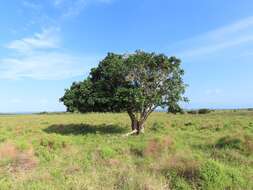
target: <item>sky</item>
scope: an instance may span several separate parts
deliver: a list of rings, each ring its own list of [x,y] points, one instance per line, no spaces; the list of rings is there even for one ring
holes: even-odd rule
[[[29,112],[52,111],[64,111],[65,107],[59,102],[59,98],[64,94],[64,89],[68,88],[73,81],[80,81],[87,77],[90,69],[96,66],[106,56],[107,52],[124,53],[131,53],[138,49],[150,52],[163,53],[169,56],[176,56],[182,60],[182,66],[185,71],[184,81],[189,85],[186,91],[186,95],[191,101],[187,104],[183,104],[184,108],[244,108],[253,107],[253,4],[252,0],[204,0],[97,0],[9,0],[1,3],[0,14],[0,112]]]

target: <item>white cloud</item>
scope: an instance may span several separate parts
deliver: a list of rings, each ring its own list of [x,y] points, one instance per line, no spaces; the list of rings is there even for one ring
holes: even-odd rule
[[[49,29],[45,29],[40,33],[38,33],[34,34],[34,36],[26,38],[21,39],[19,40],[15,40],[9,43],[6,47],[17,51],[22,52],[32,51],[40,49],[45,49],[58,48],[60,45],[59,28],[47,28]]]
[[[82,56],[70,53],[62,50],[60,46],[60,39],[58,33],[58,29],[49,29],[45,29],[40,33],[33,35],[35,36],[13,41],[6,46],[11,50],[12,56],[7,57],[0,60],[0,79],[12,79],[29,78],[41,80],[53,80],[64,79],[68,78],[82,75],[87,73],[91,66],[94,66],[98,61],[97,56],[88,56],[82,55]]]
[[[91,65],[95,65],[97,62],[97,57],[80,57],[65,53],[55,52],[38,52],[36,53],[31,53],[23,55],[19,57],[13,57],[0,60],[0,78],[5,79],[12,79],[29,78],[41,80],[55,80],[64,79],[68,78],[82,75],[86,73]]]
[[[226,26],[224,26],[208,32],[186,40],[184,40],[174,45],[171,49],[179,47],[175,54],[187,60],[200,57],[205,57],[209,55],[213,55],[214,53],[218,53],[222,51],[229,50],[241,46],[245,45],[252,44],[253,40],[253,17],[249,17],[244,19],[243,19]]]
[[[114,0],[55,0],[45,1],[45,4],[39,1],[23,0],[22,2],[23,6],[31,11],[33,16],[30,21],[33,25],[37,24],[40,27],[44,28],[40,33],[36,33],[30,36],[20,39],[14,40],[4,46],[9,50],[10,56],[0,59],[0,79],[13,79],[28,78],[42,80],[51,80],[64,79],[85,74],[87,74],[90,68],[98,63],[98,56],[90,55],[79,55],[71,53],[65,50],[63,50],[61,40],[61,25],[65,20],[67,18],[79,15],[87,5],[98,3],[109,3]],[[51,6],[51,8],[57,10],[55,16],[46,11],[45,6]],[[49,27],[51,26],[59,26],[57,27]]]

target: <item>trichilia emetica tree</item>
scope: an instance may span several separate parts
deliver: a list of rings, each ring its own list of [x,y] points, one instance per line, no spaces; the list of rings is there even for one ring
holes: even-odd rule
[[[69,112],[116,112],[127,112],[131,120],[131,124],[132,130],[131,134],[136,133],[144,132],[145,123],[150,114],[158,107],[166,108],[171,112],[175,112],[180,111],[179,102],[182,101],[186,101],[186,99],[183,95],[186,87],[182,79],[184,72],[180,65],[181,61],[175,57],[168,57],[163,54],[148,53],[141,51],[136,51],[135,53],[123,55],[110,53],[99,63],[98,67],[92,69],[88,78],[81,82],[77,83],[73,83],[69,90],[67,89],[64,96],[60,99],[64,104]]]

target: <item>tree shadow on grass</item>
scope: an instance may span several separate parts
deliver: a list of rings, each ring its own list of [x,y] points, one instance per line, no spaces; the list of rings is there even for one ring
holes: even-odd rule
[[[120,125],[109,125],[103,124],[99,125],[81,124],[61,124],[57,125],[52,125],[45,129],[43,129],[44,132],[49,133],[54,133],[64,135],[77,135],[96,134],[119,134],[123,133],[127,131],[127,129],[119,126]]]

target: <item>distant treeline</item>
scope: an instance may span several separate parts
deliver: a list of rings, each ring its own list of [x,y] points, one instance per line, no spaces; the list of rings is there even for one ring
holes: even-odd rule
[[[212,109],[205,108],[201,109],[187,110],[184,110],[184,113],[193,114],[206,114],[216,111],[234,111],[232,112],[241,111],[253,111],[253,108],[239,109]]]
[[[186,113],[191,114],[207,114],[212,112],[216,110],[214,110],[205,108],[201,109],[195,110],[190,110],[186,111]]]
[[[180,113],[185,114],[185,113],[190,114],[206,114],[217,111],[230,111],[234,112],[239,111],[253,111],[253,108],[235,109],[213,109],[203,108],[201,109],[184,110]],[[23,112],[13,113],[0,113],[0,115],[28,115],[32,114],[43,115],[59,115],[66,114],[70,114],[72,113],[61,111],[63,112],[50,112],[45,111],[41,112],[36,112],[38,113],[32,112],[27,112],[21,113]],[[158,112],[166,112],[166,110],[159,109],[155,111]],[[77,111],[76,113],[78,113]]]

